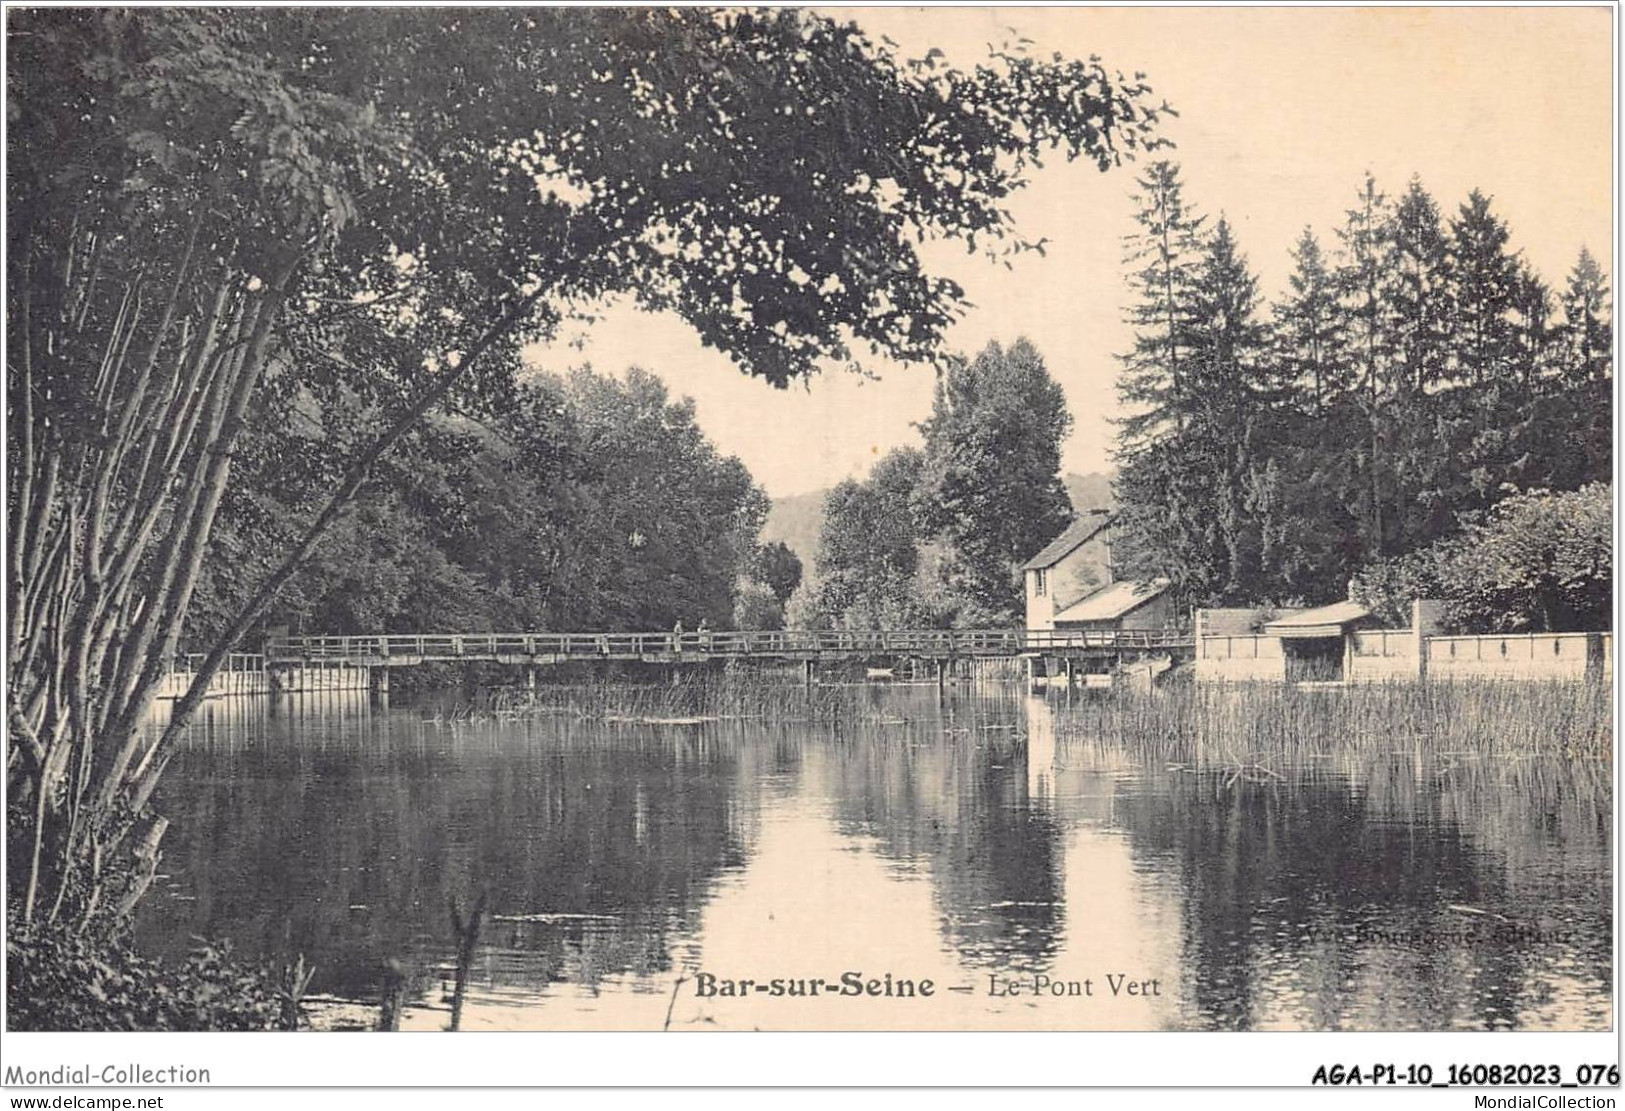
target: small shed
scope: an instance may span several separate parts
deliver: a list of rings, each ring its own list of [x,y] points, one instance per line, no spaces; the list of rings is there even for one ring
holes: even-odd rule
[[[1053,627],[1057,630],[1106,631],[1141,630],[1162,630],[1174,624],[1175,613],[1167,579],[1156,579],[1148,582],[1121,581],[1112,583],[1090,594],[1055,614]]]
[[[1368,608],[1352,600],[1300,611],[1269,622],[1263,628],[1264,635],[1279,638],[1287,682],[1318,681],[1339,682],[1348,677],[1355,648],[1354,635],[1359,630],[1375,627],[1380,623]]]

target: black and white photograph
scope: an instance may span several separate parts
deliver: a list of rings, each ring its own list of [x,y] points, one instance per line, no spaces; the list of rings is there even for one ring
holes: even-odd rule
[[[729,1032],[1068,1032],[1149,1034],[1615,1032],[1614,549],[1615,7],[945,7],[183,6],[6,6],[6,1032],[279,1033],[277,1056],[379,1045],[419,1058],[527,1032],[685,1035],[689,1053]],[[1425,1048],[1402,1058],[1323,1051],[1262,1083],[1617,1087],[1617,1054]],[[56,1089],[227,1084],[202,1058],[34,1050],[14,1039],[5,1085]],[[261,1056],[228,1083],[279,1084],[277,1061]]]

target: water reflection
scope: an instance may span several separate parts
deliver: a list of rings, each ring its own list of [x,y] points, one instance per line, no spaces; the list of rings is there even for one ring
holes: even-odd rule
[[[1611,1024],[1610,796],[1598,769],[1560,759],[1491,770],[1390,753],[1315,762],[1262,778],[1199,771],[1077,737],[1060,696],[1024,699],[996,688],[958,693],[940,708],[933,689],[865,691],[869,712],[840,726],[729,721],[673,726],[592,723],[571,715],[448,727],[411,708],[374,713],[360,696],[210,704],[166,774],[160,806],[171,818],[162,891],[146,903],[140,928],[149,944],[178,951],[194,933],[229,938],[244,952],[280,962],[302,952],[317,968],[314,991],[373,999],[384,962],[398,958],[411,971],[415,1025],[440,1026],[453,946],[449,908],[487,891],[490,909],[464,1025],[538,1029],[703,1028],[1606,1028]],[[935,997],[703,997],[694,977],[838,981],[848,971],[935,983]]]

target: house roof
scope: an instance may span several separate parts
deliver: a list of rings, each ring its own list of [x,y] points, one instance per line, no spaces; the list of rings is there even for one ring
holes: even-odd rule
[[[1272,608],[1267,610],[1259,607],[1204,608],[1198,611],[1198,622],[1203,636],[1242,636],[1255,634],[1260,631],[1266,622],[1266,614],[1270,621],[1280,620],[1297,614],[1301,610],[1290,608]]]
[[[1268,623],[1263,627],[1266,634],[1289,637],[1340,636],[1349,625],[1369,620],[1373,614],[1368,608],[1353,601],[1344,601],[1295,613]]]
[[[1115,518],[1105,511],[1096,511],[1077,518],[1058,536],[1022,565],[1022,571],[1046,569],[1054,565],[1109,526]]]
[[[1160,596],[1168,589],[1169,583],[1167,579],[1158,579],[1145,583],[1122,581],[1111,583],[1067,607],[1055,615],[1053,620],[1058,625],[1063,622],[1106,621],[1119,618]]]

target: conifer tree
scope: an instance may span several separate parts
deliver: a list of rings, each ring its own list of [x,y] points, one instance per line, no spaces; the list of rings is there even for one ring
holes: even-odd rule
[[[1559,362],[1558,334],[1551,289],[1521,258],[1517,265],[1510,305],[1511,346],[1514,377],[1525,392],[1539,388]]]
[[[1562,301],[1564,319],[1560,328],[1563,374],[1571,382],[1604,381],[1612,378],[1610,290],[1599,266],[1588,250],[1583,247],[1569,276]]]
[[[1120,454],[1120,542],[1128,564],[1138,576],[1161,575],[1174,580],[1186,602],[1236,600],[1266,587],[1264,580],[1265,551],[1270,547],[1278,470],[1270,465],[1264,420],[1271,398],[1267,332],[1257,318],[1259,291],[1227,221],[1221,218],[1204,245],[1202,255],[1192,269],[1188,295],[1176,308],[1183,321],[1182,422],[1155,442],[1131,446]]]
[[[1421,393],[1440,384],[1448,373],[1449,325],[1448,252],[1437,205],[1415,176],[1394,210],[1391,230],[1386,242],[1388,271],[1382,325],[1386,332],[1384,347],[1392,354],[1392,388],[1397,392]]]
[[[1265,358],[1267,332],[1256,316],[1259,302],[1258,284],[1238,246],[1228,220],[1221,217],[1206,245],[1188,307],[1187,343],[1189,350],[1189,407],[1197,420],[1218,427],[1238,429],[1250,420],[1269,392]]]
[[[1461,378],[1475,385],[1515,380],[1516,357],[1511,316],[1519,278],[1518,260],[1508,251],[1509,232],[1505,224],[1490,209],[1490,197],[1475,189],[1450,223],[1453,328],[1456,334],[1455,347]]]
[[[1289,295],[1274,308],[1274,359],[1280,384],[1310,414],[1319,415],[1333,398],[1347,391],[1346,327],[1339,306],[1336,282],[1313,231],[1306,227],[1291,252],[1295,267],[1289,278]]]
[[[1258,285],[1238,247],[1229,222],[1221,216],[1209,240],[1192,302],[1192,384],[1204,430],[1223,461],[1214,504],[1222,546],[1218,562],[1222,568],[1213,585],[1220,599],[1239,601],[1269,589],[1265,581],[1265,556],[1273,530],[1274,488],[1270,458],[1271,445],[1265,418],[1273,397],[1268,378],[1267,331],[1257,318]]]
[[[1125,265],[1134,301],[1127,313],[1135,332],[1133,349],[1120,357],[1119,395],[1132,414],[1123,421],[1121,434],[1124,445],[1145,445],[1181,428],[1188,422],[1191,401],[1186,382],[1189,301],[1202,248],[1202,230],[1206,219],[1185,205],[1178,164],[1159,160],[1138,180],[1139,230],[1125,238]]]
[[[1360,505],[1363,524],[1362,548],[1368,559],[1378,557],[1385,549],[1385,476],[1388,466],[1383,447],[1384,387],[1391,361],[1387,343],[1385,280],[1392,233],[1392,207],[1386,195],[1378,190],[1374,178],[1368,173],[1354,207],[1346,211],[1345,225],[1339,231],[1342,255],[1337,273],[1356,393],[1365,424],[1366,440],[1355,461],[1361,488],[1348,491],[1351,500]]]
[[[1273,431],[1273,457],[1284,502],[1275,559],[1281,597],[1319,601],[1327,583],[1344,581],[1349,558],[1343,538],[1359,534],[1359,522],[1346,510],[1347,493],[1358,481],[1346,469],[1362,438],[1363,417],[1349,405],[1353,384],[1346,315],[1341,304],[1338,278],[1312,230],[1306,227],[1290,253],[1295,263],[1286,294],[1273,308],[1272,353],[1282,404]]]

